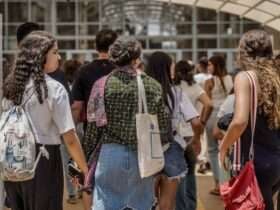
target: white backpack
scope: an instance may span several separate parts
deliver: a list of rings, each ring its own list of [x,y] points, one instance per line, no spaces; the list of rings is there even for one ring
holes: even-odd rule
[[[36,158],[36,136],[34,133],[33,127],[29,116],[24,109],[25,104],[32,96],[34,91],[29,98],[21,105],[17,106],[13,106],[7,110],[2,113],[0,119],[0,176],[3,181],[14,181],[12,182],[25,181],[34,178],[36,168],[41,156],[45,156],[48,160],[49,155],[43,144],[40,148],[40,150]]]

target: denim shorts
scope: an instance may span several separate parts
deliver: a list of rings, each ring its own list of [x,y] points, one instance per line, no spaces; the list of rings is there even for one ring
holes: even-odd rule
[[[163,171],[164,174],[170,179],[178,178],[183,177],[186,175],[187,171],[187,164],[185,160],[184,153],[184,151],[182,147],[176,141],[172,141],[170,144],[170,145],[166,152],[165,150],[164,156],[165,160],[165,165]]]
[[[134,210],[150,210],[154,201],[154,177],[152,176],[147,178],[141,179],[139,172],[137,157],[137,151],[133,150],[127,146],[116,144],[103,144],[100,153],[95,174],[95,183],[93,205],[93,210],[122,210],[127,208]]]

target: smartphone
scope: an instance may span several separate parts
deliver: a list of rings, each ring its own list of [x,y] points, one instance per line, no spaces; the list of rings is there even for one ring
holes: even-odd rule
[[[68,174],[71,178],[75,179],[74,178],[78,179],[78,181],[80,185],[84,185],[84,175],[77,165],[74,161],[70,161],[68,164]]]

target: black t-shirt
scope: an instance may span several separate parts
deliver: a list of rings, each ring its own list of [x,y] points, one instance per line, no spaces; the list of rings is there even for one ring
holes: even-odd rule
[[[108,74],[115,68],[114,64],[107,59],[97,59],[92,62],[81,67],[80,72],[79,70],[78,76],[74,82],[72,89],[72,96],[74,101],[83,101],[85,105],[86,106],[88,102],[92,87],[95,82],[102,77],[107,75]]]

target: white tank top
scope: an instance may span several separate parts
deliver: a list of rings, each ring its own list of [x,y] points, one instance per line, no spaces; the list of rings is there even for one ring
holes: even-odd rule
[[[223,77],[223,83],[224,81],[225,90],[223,87],[220,80],[217,76],[213,76],[214,83],[214,87],[212,90],[212,98],[213,104],[215,108],[219,108],[228,95],[231,91],[233,87],[233,83],[232,79],[230,75],[227,75]]]

